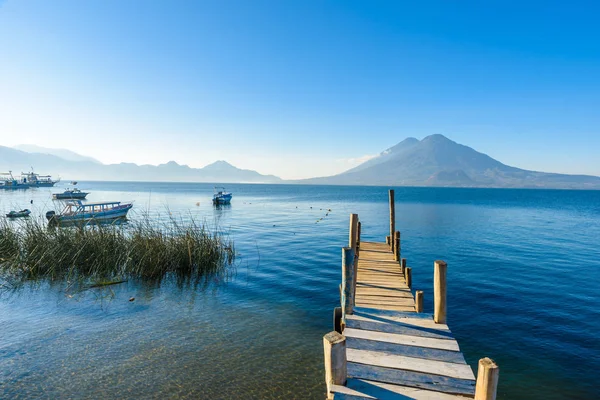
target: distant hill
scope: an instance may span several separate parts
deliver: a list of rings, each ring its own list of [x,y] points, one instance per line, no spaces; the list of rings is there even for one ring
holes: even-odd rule
[[[37,151],[36,147],[34,152],[27,152],[8,147],[0,146],[0,172],[11,170],[17,175],[22,172],[28,171],[33,167],[37,173],[50,174],[55,177],[61,176],[68,179],[83,180],[143,181],[207,182],[224,183],[277,183],[283,181],[274,175],[263,175],[255,171],[238,168],[224,161],[218,161],[202,168],[192,168],[186,165],[181,165],[173,161],[158,165],[139,165],[131,163],[123,163],[106,165],[95,160],[69,151],[68,158]]]
[[[420,141],[414,138],[408,138],[364,163],[343,173],[334,176],[302,180],[297,183],[353,185],[430,186],[521,188],[553,188],[600,189],[600,177],[584,175],[570,175],[530,171],[509,166],[471,148],[457,143],[440,134],[426,137]]]
[[[25,152],[32,153],[37,153],[53,155],[69,161],[87,161],[96,163],[100,164],[101,162],[91,157],[81,155],[72,151],[65,149],[55,149],[49,148],[28,144],[22,144],[20,145],[14,146],[14,148]]]

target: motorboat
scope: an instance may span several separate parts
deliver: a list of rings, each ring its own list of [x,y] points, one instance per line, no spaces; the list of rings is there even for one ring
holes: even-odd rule
[[[60,200],[82,199],[85,199],[86,197],[89,193],[87,192],[83,192],[76,188],[72,188],[74,189],[68,189],[61,193],[55,193],[52,195],[53,199]]]
[[[60,178],[54,181],[50,175],[40,175],[36,173],[32,170],[33,171],[25,173],[23,171],[21,174],[21,183],[30,187],[52,187],[61,180]]]
[[[10,190],[23,189],[28,189],[30,186],[14,178],[11,170],[7,173],[0,173],[0,189]]]
[[[54,211],[47,211],[46,218],[51,222],[57,223],[66,222],[79,222],[104,221],[125,218],[129,210],[133,207],[133,203],[110,202],[84,203],[80,200],[71,200],[66,203],[65,207],[59,215]]]
[[[213,196],[213,203],[216,204],[229,204],[232,198],[232,193],[226,191],[224,187],[215,187],[215,192]]]

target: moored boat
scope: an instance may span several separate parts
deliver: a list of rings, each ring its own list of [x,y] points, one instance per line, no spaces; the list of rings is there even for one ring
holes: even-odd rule
[[[86,196],[90,193],[86,192],[83,192],[76,188],[72,188],[74,189],[68,189],[66,190],[62,193],[55,193],[52,195],[53,199],[60,200],[84,199],[86,198]]]
[[[61,180],[60,178],[54,181],[50,175],[40,175],[36,173],[32,170],[33,171],[26,173],[21,172],[21,183],[30,187],[52,187]]]
[[[228,192],[226,192],[224,187],[215,187],[215,192],[213,196],[213,203],[216,204],[229,204],[232,198],[232,193]]]
[[[7,218],[15,218],[28,217],[31,213],[32,212],[28,209],[22,209],[24,210],[16,211],[11,211],[7,214],[6,215]]]
[[[0,189],[10,190],[23,189],[28,189],[30,186],[21,182],[14,178],[11,170],[7,173],[0,173]]]
[[[102,221],[112,220],[121,218],[125,218],[129,210],[133,207],[132,203],[111,202],[83,203],[79,200],[72,200],[67,202],[65,207],[59,215],[54,211],[47,211],[46,218],[51,222],[59,223],[64,222],[79,222]]]

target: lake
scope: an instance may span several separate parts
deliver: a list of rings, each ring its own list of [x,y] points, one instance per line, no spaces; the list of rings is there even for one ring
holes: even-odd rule
[[[347,243],[349,213],[358,213],[362,222],[362,240],[382,241],[389,232],[387,188],[277,185],[226,185],[234,194],[231,207],[212,207],[212,184],[80,182],[79,188],[90,191],[89,200],[135,200],[130,220],[148,212],[156,221],[172,217],[199,220],[233,238],[238,255],[229,279],[211,279],[206,287],[183,287],[167,281],[160,285],[146,285],[134,282],[68,295],[59,284],[42,283],[0,293],[0,398],[98,398],[323,399],[325,395],[322,336],[332,329],[332,310],[339,302],[338,286],[341,278],[341,247]],[[413,269],[413,288],[425,291],[425,312],[432,312],[433,260],[442,259],[448,263],[448,322],[472,368],[484,355],[494,359],[500,367],[499,399],[597,399],[596,371],[600,370],[600,246],[600,191],[421,188],[396,188],[396,226],[402,233],[402,255]],[[0,193],[0,212],[29,207],[38,216],[55,207],[49,194],[64,190],[63,186]]]

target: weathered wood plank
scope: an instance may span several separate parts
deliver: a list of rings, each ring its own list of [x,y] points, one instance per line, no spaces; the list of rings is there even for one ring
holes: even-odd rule
[[[474,381],[475,379],[473,372],[467,364],[452,363],[422,358],[409,357],[401,355],[391,354],[385,352],[355,349],[347,349],[346,352],[348,362],[353,362],[368,365],[418,372]]]
[[[412,295],[407,291],[403,292],[399,291],[388,291],[383,289],[365,288],[357,288],[356,296],[376,296],[392,298],[412,298]]]
[[[400,306],[382,305],[378,305],[378,306],[381,310],[392,311],[411,312],[415,312],[415,307]],[[360,307],[369,307],[374,306],[371,304],[359,303],[355,304]]]
[[[372,304],[373,306],[382,305],[394,305],[401,306],[414,307],[415,303],[413,299],[407,298],[392,298],[372,296],[356,296],[356,301],[365,304]]]
[[[393,318],[411,318],[432,320],[433,318],[432,314],[428,313],[413,313],[399,312],[380,310],[372,308],[360,307],[354,309],[354,313],[360,315],[368,314],[374,316],[381,316]]]
[[[464,357],[461,352],[427,348],[400,344],[376,341],[351,337],[346,337],[347,349],[352,348],[352,349],[373,351],[404,356],[409,357],[420,358],[459,364],[466,364]]]
[[[362,321],[366,321],[378,323],[398,323],[404,326],[424,328],[428,328],[435,332],[451,333],[448,326],[444,324],[436,324],[433,320],[410,318],[393,318],[383,317],[366,314],[354,314],[347,316],[347,319]]]
[[[397,400],[407,399],[426,400],[465,400],[464,396],[450,394],[410,387],[387,384],[385,383],[353,378],[349,379],[346,386],[334,386],[333,389],[335,395],[334,399],[374,399]],[[355,396],[353,397],[338,397],[338,393],[341,396]]]
[[[431,338],[382,332],[369,331],[345,327],[343,335],[349,338],[355,338],[371,340],[392,343],[429,348],[454,351],[460,351],[458,343],[454,340]]]
[[[395,321],[388,323],[380,323],[369,321],[363,321],[354,319],[350,320],[346,319],[346,327],[355,329],[359,329],[371,331],[423,337],[450,340],[454,340],[450,331],[445,331],[424,327],[418,327],[412,326]]]
[[[361,364],[360,363],[348,362],[348,374],[349,378],[354,378],[382,382],[390,384],[412,387],[442,392],[452,394],[461,394],[470,396],[474,396],[475,381],[423,373]]]

